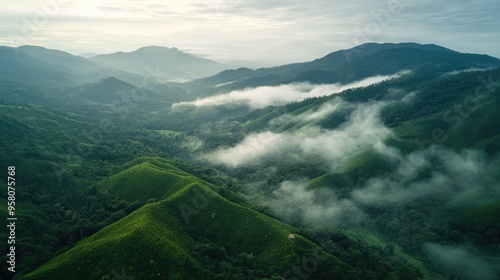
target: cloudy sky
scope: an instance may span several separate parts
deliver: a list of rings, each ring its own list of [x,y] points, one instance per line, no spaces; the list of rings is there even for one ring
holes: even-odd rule
[[[287,0],[232,0],[198,1],[194,0],[172,1],[148,0],[135,1],[129,0],[37,0],[3,1],[0,13],[0,45],[15,46],[28,44],[60,49],[76,54],[89,53],[109,53],[117,51],[131,51],[145,45],[159,45],[177,48],[223,62],[231,61],[248,65],[274,65],[315,59],[337,50],[348,48],[367,41],[378,42],[412,42],[438,44],[463,52],[484,53],[500,57],[500,0],[459,1],[445,0],[436,1],[426,0],[315,0],[309,1]]]

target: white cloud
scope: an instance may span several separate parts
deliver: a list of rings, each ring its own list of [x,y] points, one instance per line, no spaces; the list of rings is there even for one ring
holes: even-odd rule
[[[276,153],[280,153],[284,143],[287,143],[287,135],[270,132],[263,132],[265,133],[253,134],[248,136],[239,144],[231,148],[220,150],[207,156],[208,159],[216,163],[223,164],[230,167],[236,167],[248,164],[260,164],[262,159],[266,156]]]
[[[332,114],[342,108],[353,108],[348,103],[342,102],[342,98],[336,98],[332,100],[323,104],[321,107],[317,108],[315,107],[309,110],[298,115],[292,114],[285,114],[271,120],[270,119],[269,125],[273,130],[289,123],[297,124],[303,122],[307,123],[313,121],[324,119]]]
[[[341,222],[357,222],[365,218],[364,213],[357,207],[353,201],[338,198],[334,190],[323,189],[312,191],[306,190],[307,180],[293,182],[289,181],[282,182],[278,190],[273,192],[267,206],[284,220],[290,222],[304,224],[320,228],[334,226]]]
[[[310,121],[322,119],[326,117],[337,110],[339,108],[340,102],[332,103],[333,102],[330,102],[326,103],[322,106],[316,111],[308,114],[304,116],[304,120],[306,121]]]
[[[364,87],[402,75],[400,74],[391,75],[370,77],[347,85],[335,84],[330,84],[316,85],[308,83],[301,83],[287,84],[276,86],[265,86],[241,90],[231,91],[230,93],[217,95],[189,102],[183,102],[174,104],[173,106],[194,106],[199,107],[220,105],[232,103],[243,103],[247,104],[254,109],[261,108],[272,105],[280,105],[303,100],[307,98],[326,96],[344,91],[348,89],[355,88]]]
[[[491,68],[469,68],[467,69],[461,70],[457,70],[453,71],[443,74],[443,76],[457,75],[458,74],[470,72],[481,71],[487,71],[493,69]]]
[[[204,157],[214,163],[221,164],[231,167],[236,167],[248,165],[259,165],[267,161],[271,161],[277,159],[298,159],[304,157],[315,157],[335,167],[339,160],[347,155],[380,142],[390,135],[391,131],[380,123],[378,115],[384,103],[375,103],[368,105],[359,105],[352,113],[348,122],[342,125],[338,129],[332,130],[323,129],[318,127],[305,127],[297,131],[280,133],[268,131],[249,135],[244,140],[232,147],[220,149]],[[311,113],[305,113],[303,117],[310,118]],[[343,103],[337,106],[350,106],[349,103]]]
[[[499,185],[485,179],[491,177],[489,166],[493,164],[487,161],[482,153],[471,150],[465,150],[459,153],[435,146],[424,150],[418,150],[408,155],[404,155],[396,149],[381,145],[376,146],[376,150],[384,157],[394,162],[398,167],[394,172],[378,177],[374,177],[367,181],[365,185],[354,191],[352,197],[357,201],[369,205],[382,205],[386,203],[391,203],[410,200],[426,196],[446,193],[451,202],[454,197],[467,192],[482,190],[487,186],[492,192],[500,193]],[[490,195],[485,192],[485,196]]]

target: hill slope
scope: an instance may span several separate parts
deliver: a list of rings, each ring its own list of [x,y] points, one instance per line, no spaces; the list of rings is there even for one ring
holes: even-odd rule
[[[195,184],[210,185],[196,177],[179,169],[160,158],[152,158],[144,157],[127,164],[130,167],[104,180],[101,184],[106,190],[129,202],[138,202],[142,204],[146,202],[150,199],[163,199],[175,193],[187,185]]]
[[[201,250],[201,257],[199,248],[206,245],[207,240],[212,244],[217,244],[224,254],[232,258],[245,254],[250,257],[252,271],[261,271],[262,276],[282,275],[295,265],[301,265],[303,258],[313,253],[322,265],[310,279],[317,279],[321,275],[344,279],[351,279],[356,277],[350,266],[330,255],[300,235],[288,236],[294,232],[293,228],[259,213],[226,200],[209,188],[200,183],[193,183],[184,187],[161,202],[146,205],[119,221],[105,228],[94,235],[79,243],[73,248],[55,258],[22,279],[62,279],[62,277],[74,279],[110,279],[113,275],[113,271],[124,272],[139,279],[214,279],[217,273],[204,261],[206,255],[217,260],[219,251]]]

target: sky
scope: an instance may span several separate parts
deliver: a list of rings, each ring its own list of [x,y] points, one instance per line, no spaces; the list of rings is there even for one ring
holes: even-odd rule
[[[336,0],[315,0],[307,1],[285,0],[233,0],[197,1],[193,0],[173,1],[147,0],[136,1],[128,0],[33,0],[13,1],[1,0],[0,19],[0,46],[36,45],[67,51],[74,54],[93,53],[110,53],[118,51],[132,51],[143,46],[154,45],[173,47],[217,61],[248,66],[269,66],[313,60],[334,51],[350,48],[366,42],[410,42],[438,44],[461,52],[482,53],[500,57],[500,0],[459,1],[455,0]]]

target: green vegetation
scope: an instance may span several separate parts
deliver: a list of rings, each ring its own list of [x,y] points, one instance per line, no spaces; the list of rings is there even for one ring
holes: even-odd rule
[[[77,244],[74,248],[62,254],[28,275],[22,279],[52,279],[56,276],[77,279],[97,279],[108,276],[113,269],[119,270],[123,266],[129,274],[141,279],[161,279],[168,277],[183,279],[211,279],[217,276],[205,268],[206,264],[189,254],[201,245],[199,240],[208,240],[225,248],[228,256],[236,257],[245,254],[251,255],[253,268],[266,276],[279,275],[288,269],[291,264],[300,263],[304,253],[319,250],[334,269],[328,277],[353,278],[353,273],[348,266],[332,256],[328,255],[309,241],[298,235],[292,239],[288,236],[294,232],[293,228],[247,208],[238,205],[224,199],[208,188],[197,184],[192,184],[186,186],[163,201],[147,205]],[[196,199],[207,200],[196,210]],[[182,207],[193,207],[188,210]],[[182,211],[196,211],[187,213]]]
[[[500,200],[495,202],[491,203],[475,208],[462,211],[456,214],[457,218],[461,221],[467,223],[476,223],[480,225],[498,225],[500,222],[500,218],[498,214],[500,210]]]
[[[129,203],[137,202],[143,204],[151,199],[156,199],[161,200],[178,191],[182,188],[187,185],[203,182],[190,174],[184,172],[177,168],[158,158],[154,159],[146,158],[141,158],[134,161],[135,165],[104,180],[101,184],[103,188]]]

